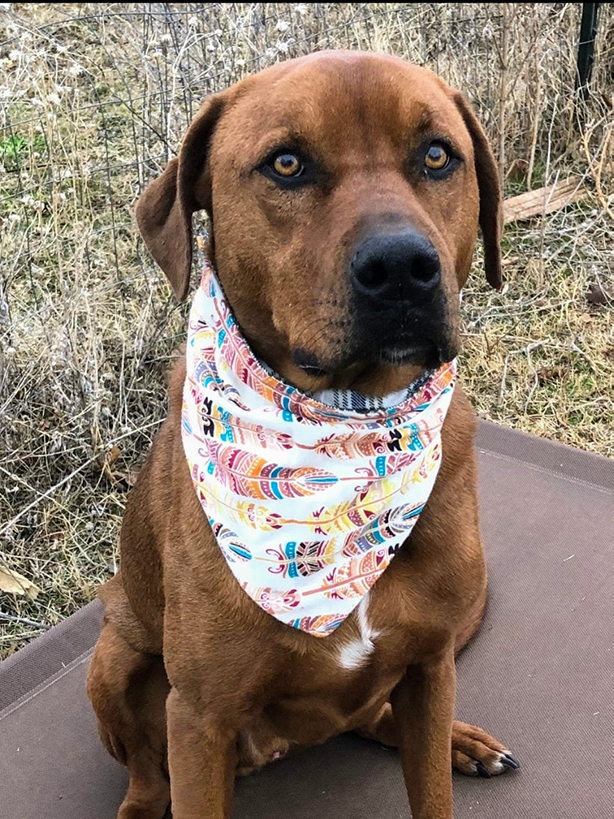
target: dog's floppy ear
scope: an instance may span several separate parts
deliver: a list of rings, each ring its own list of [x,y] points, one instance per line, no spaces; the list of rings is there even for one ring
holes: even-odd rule
[[[500,243],[503,225],[503,212],[498,169],[483,129],[469,104],[460,93],[455,93],[454,100],[462,116],[473,142],[475,168],[479,191],[479,222],[483,237],[485,270],[487,280],[493,288],[500,290],[503,283]]]
[[[148,249],[169,280],[178,300],[184,300],[188,292],[192,258],[192,214],[196,211],[205,208],[211,216],[211,179],[206,167],[210,142],[217,122],[224,107],[224,94],[220,93],[209,97],[204,103],[188,129],[178,156],[170,161],[161,175],[150,183],[140,197],[136,206],[136,217],[139,229]]]

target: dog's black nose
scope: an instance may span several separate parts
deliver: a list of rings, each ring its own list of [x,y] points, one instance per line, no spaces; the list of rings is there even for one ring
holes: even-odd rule
[[[398,232],[373,235],[363,240],[357,249],[351,263],[351,276],[354,289],[361,296],[377,302],[405,300],[417,303],[424,302],[431,298],[440,282],[441,278],[440,262],[438,254],[431,242],[424,235],[410,229]]]

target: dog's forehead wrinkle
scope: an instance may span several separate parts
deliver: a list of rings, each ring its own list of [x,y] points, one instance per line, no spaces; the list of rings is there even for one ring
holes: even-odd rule
[[[384,136],[400,142],[411,139],[412,133],[423,134],[433,127],[433,121],[447,122],[449,110],[455,108],[445,90],[421,69],[403,62],[393,63],[393,71],[385,62],[368,55],[357,55],[350,52],[352,59],[333,57],[320,61],[315,72],[313,61],[298,61],[295,66],[279,75],[273,83],[265,82],[267,71],[261,73],[262,83],[254,83],[238,99],[234,108],[240,120],[248,116],[257,131],[259,125],[267,133],[278,129],[317,145],[345,146],[349,144],[361,146],[363,154],[371,152]]]

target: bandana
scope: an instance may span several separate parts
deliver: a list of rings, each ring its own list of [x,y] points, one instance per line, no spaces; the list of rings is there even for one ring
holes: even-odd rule
[[[348,391],[328,391],[310,396],[287,384],[260,363],[243,337],[208,262],[190,311],[187,347],[187,373],[183,397],[182,438],[193,484],[221,552],[240,586],[261,608],[285,624],[318,637],[326,637],[339,626],[367,594],[411,532],[432,491],[441,460],[441,428],[451,400],[455,376],[455,361],[429,372],[405,390],[385,399],[373,399]]]

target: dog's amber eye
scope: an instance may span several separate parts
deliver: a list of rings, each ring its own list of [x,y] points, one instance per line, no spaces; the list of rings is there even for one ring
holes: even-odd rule
[[[433,142],[429,147],[424,160],[425,166],[431,170],[442,170],[449,164],[450,156],[444,145],[438,142]]]
[[[272,164],[274,171],[281,176],[286,177],[286,178],[299,176],[303,170],[303,166],[298,157],[290,153],[281,153],[276,156]]]

